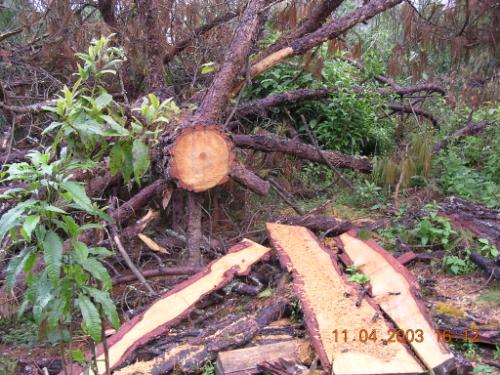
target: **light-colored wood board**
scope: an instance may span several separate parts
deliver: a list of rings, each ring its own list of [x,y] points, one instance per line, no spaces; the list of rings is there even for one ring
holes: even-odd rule
[[[294,289],[300,300],[304,315],[304,319],[314,347],[325,369],[337,375],[368,374],[414,374],[426,372],[403,344],[396,342],[388,343],[390,326],[382,317],[375,305],[368,298],[364,298],[359,306],[356,306],[356,297],[359,291],[342,276],[337,263],[330,251],[321,246],[315,236],[305,227],[268,223],[267,227],[271,243],[278,253],[282,265],[293,273]],[[377,337],[376,341],[360,342],[359,335],[362,330],[370,331],[375,330]],[[342,335],[338,334],[336,339],[333,330],[348,330],[347,341],[343,340]]]
[[[248,274],[252,265],[270,253],[270,249],[260,245],[250,240],[244,239],[243,241],[232,247],[226,255],[214,261],[201,271],[172,290],[168,292],[151,305],[146,311],[124,324],[115,335],[108,339],[110,369],[114,369],[126,360],[135,348],[145,343],[186,317],[200,299],[229,282],[234,276]],[[105,373],[105,366],[103,348],[100,344],[97,349],[97,357],[98,371],[100,375]],[[83,370],[76,367],[72,374],[82,374]]]
[[[440,373],[447,373],[453,364],[453,355],[443,342],[438,341],[436,332],[437,328],[432,322],[431,318],[415,292],[418,288],[418,283],[405,267],[401,264],[374,241],[370,240],[366,241],[358,239],[354,230],[339,236],[341,248],[348,256],[355,266],[359,266],[360,271],[369,277],[372,290],[372,295],[375,301],[397,326],[405,332],[410,331],[414,333],[422,329],[422,340],[408,340],[412,348],[421,360],[428,368]],[[411,339],[411,332],[407,337]]]
[[[222,352],[218,354],[216,365],[216,375],[233,375],[254,374],[261,373],[256,366],[265,361],[274,362],[281,359],[307,364],[311,362],[313,358],[313,351],[308,341],[303,339],[302,340],[296,339],[266,345],[262,345]]]

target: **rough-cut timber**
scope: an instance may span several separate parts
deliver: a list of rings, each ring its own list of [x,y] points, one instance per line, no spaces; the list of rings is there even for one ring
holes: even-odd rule
[[[258,366],[261,362],[268,361],[273,362],[282,359],[292,361],[296,363],[310,364],[314,356],[310,345],[308,341],[303,339],[296,339],[272,344],[255,346],[246,348],[222,352],[218,354],[216,365],[216,375],[243,375],[256,374],[260,373]]]
[[[173,343],[161,348],[162,354],[151,360],[137,362],[118,371],[115,375],[154,375],[165,374],[174,369],[182,373],[190,373],[197,372],[205,363],[215,360],[217,352],[244,345],[257,335],[261,329],[280,317],[283,313],[287,304],[287,299],[281,295],[276,295],[258,304],[254,304],[256,313],[249,313],[247,309],[244,313],[231,316],[204,328],[197,336],[178,343]]]
[[[185,129],[182,133],[177,136],[175,142],[170,149],[170,153],[171,159],[169,167],[169,174],[177,179],[179,185],[184,189],[195,192],[202,192],[227,181],[228,177],[234,157],[233,153],[231,152],[232,144],[223,132],[220,131],[215,127],[198,126]]]
[[[424,373],[423,369],[413,357],[405,346],[398,342],[387,342],[391,328],[368,298],[361,299],[357,296],[360,292],[348,284],[341,274],[338,264],[331,253],[320,245],[316,237],[305,227],[268,223],[267,228],[272,245],[278,253],[281,265],[293,273],[295,292],[301,300],[305,323],[311,337],[313,345],[323,367],[329,373],[340,374],[409,374]],[[377,341],[360,342],[360,333],[363,329],[369,332],[376,329]],[[344,340],[342,330],[347,330],[347,340]],[[333,333],[337,329],[337,336]]]
[[[372,290],[372,296],[382,309],[398,327],[406,332],[411,330],[415,336],[420,329],[422,334],[422,340],[408,340],[414,351],[425,365],[436,374],[447,374],[454,366],[453,356],[445,344],[438,340],[436,332],[437,327],[433,322],[422,303],[417,296],[418,283],[405,267],[372,240],[363,241],[356,237],[356,233],[354,230],[339,236],[341,247],[352,261],[354,265],[358,266],[361,272],[369,277]]]
[[[232,140],[237,147],[243,148],[247,148],[265,152],[278,152],[291,155],[318,163],[325,164],[325,160],[319,155],[317,148],[312,145],[304,143],[297,139],[290,139],[283,137],[263,135],[233,135]],[[324,156],[334,166],[338,168],[344,168],[358,170],[362,172],[370,172],[373,167],[369,159],[347,155],[333,151],[322,151]]]
[[[138,347],[144,344],[163,332],[166,328],[175,324],[186,317],[200,299],[217,289],[223,286],[236,275],[243,275],[249,273],[251,265],[269,254],[270,249],[246,239],[234,246],[233,246],[225,256],[212,262],[200,272],[168,292],[155,302],[144,312],[125,323],[115,335],[108,339],[109,357],[109,365],[111,370],[115,369]],[[101,343],[97,348],[97,362],[99,375],[105,373],[104,350]],[[83,369],[75,366],[72,374],[83,374]]]

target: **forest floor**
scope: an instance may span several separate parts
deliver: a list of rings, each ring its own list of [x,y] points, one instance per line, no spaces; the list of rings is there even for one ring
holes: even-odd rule
[[[500,284],[482,270],[469,263],[467,268],[453,274],[443,264],[443,259],[420,260],[416,259],[406,266],[417,279],[421,287],[423,301],[437,323],[441,314],[486,323],[500,331]],[[425,204],[431,203],[437,196],[416,199],[414,194],[402,199],[402,209],[397,210],[387,201],[373,201],[369,208],[356,204],[355,193],[343,192],[335,197],[326,193],[313,199],[298,199],[295,203],[305,211],[320,207],[318,214],[329,215],[359,223],[379,223],[374,231],[368,231],[364,235],[370,237],[394,254],[398,251],[397,240],[407,232],[414,233],[419,222],[408,220],[409,212],[424,209]],[[59,349],[38,343],[36,324],[27,317],[20,320],[2,320],[0,327],[0,374],[31,373],[28,369],[47,367],[50,374],[56,374],[60,368]],[[266,288],[256,296],[243,295],[232,291],[231,284],[200,303],[187,321],[169,331],[167,335],[205,327],[224,316],[240,312],[255,298],[265,298],[271,294],[281,268],[275,258],[265,264],[253,267],[255,273],[277,273],[270,277]],[[247,226],[240,226],[239,232],[226,227],[225,238],[248,237],[261,242],[265,241],[265,233],[262,229],[265,222],[278,216],[295,214],[288,204],[269,196],[268,201],[245,201],[244,211],[258,213],[249,218]],[[496,345],[466,342],[457,338],[448,344],[453,352],[469,361],[474,368],[473,373],[486,375],[498,373],[500,366],[500,345]],[[147,294],[140,283],[135,281],[116,285],[113,289],[113,297],[123,322],[140,312],[156,298]],[[133,257],[143,271],[157,268],[160,260],[165,266],[174,266],[183,262],[183,253],[179,251],[148,258],[143,256],[147,249],[141,241],[136,239],[127,245]],[[148,278],[150,285],[159,294],[190,277],[186,276],[164,276]],[[165,228],[161,222],[153,222],[146,233],[158,244],[162,244]],[[298,332],[305,334],[300,309],[295,303],[295,308],[287,314],[292,323],[299,327]],[[153,342],[151,350],[146,346],[135,353],[135,358],[147,359],[152,357],[157,343]],[[88,341],[83,334],[74,340],[73,349],[85,349]],[[416,245],[413,249],[416,253],[440,249],[432,244],[430,248]],[[212,362],[199,369],[200,373],[208,374],[215,373]],[[334,241],[328,237],[323,241],[326,246],[335,247]],[[205,253],[206,260],[219,256],[214,253]],[[118,270],[116,275],[129,274],[129,270]],[[239,277],[240,281],[252,283],[248,277]]]

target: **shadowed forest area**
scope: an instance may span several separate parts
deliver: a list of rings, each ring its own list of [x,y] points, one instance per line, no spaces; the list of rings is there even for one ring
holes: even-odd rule
[[[350,374],[499,374],[500,364],[500,2],[490,0],[0,0],[0,374],[52,375],[115,374]]]

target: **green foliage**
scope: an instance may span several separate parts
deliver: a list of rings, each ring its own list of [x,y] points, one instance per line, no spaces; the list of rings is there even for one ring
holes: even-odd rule
[[[300,119],[300,115],[304,115],[320,144],[324,148],[352,153],[375,154],[388,149],[391,145],[391,138],[393,131],[393,124],[381,108],[386,104],[386,100],[373,90],[371,86],[365,85],[363,93],[357,90],[356,72],[354,68],[348,64],[330,57],[326,54],[326,46],[322,46],[318,53],[324,65],[321,74],[321,81],[311,73],[304,70],[302,59],[298,58],[293,59],[287,64],[281,64],[263,73],[255,84],[245,92],[245,99],[251,99],[302,88],[332,88],[332,93],[326,100],[318,101],[304,102],[288,108],[293,118]],[[279,107],[271,110],[273,119],[288,118],[285,111]],[[306,138],[307,136],[299,120],[296,125],[303,133]]]
[[[475,366],[472,372],[473,374],[482,375],[493,375],[498,372],[497,371],[494,367],[486,365],[480,364],[476,366]]]
[[[491,124],[484,133],[477,136],[468,136],[440,151],[435,161],[434,166],[440,189],[443,194],[452,194],[481,202],[488,207],[495,208],[500,207],[500,129],[496,125],[500,120],[500,107],[485,108],[473,113],[472,122],[487,121]],[[452,134],[467,123],[470,110],[466,107],[449,116],[448,122],[442,132],[441,137]]]
[[[477,240],[480,245],[480,251],[483,255],[487,257],[496,258],[499,254],[499,252],[497,248],[494,244],[490,244],[488,240],[486,239],[481,238]]]
[[[475,268],[474,266],[468,258],[468,253],[467,256],[463,259],[458,256],[454,255],[448,255],[443,258],[443,267],[444,271],[450,273],[454,275],[458,275],[465,274],[472,272]]]
[[[168,123],[180,110],[170,98],[161,103],[154,94],[149,94],[138,108],[133,108],[131,113],[138,113],[137,116],[126,115],[126,108],[114,101],[112,97],[100,83],[103,76],[116,74],[115,68],[121,64],[124,58],[122,49],[109,46],[112,37],[102,38],[93,41],[87,53],[76,54],[84,63],[83,67],[78,65],[77,80],[70,89],[65,86],[54,107],[45,108],[57,116],[57,120],[44,130],[44,134],[53,134],[52,152],[56,152],[63,140],[68,144],[63,150],[67,157],[85,158],[97,161],[110,154],[110,168],[113,175],[121,172],[126,182],[133,177],[138,184],[150,168],[149,144],[158,143],[160,129],[157,124]]]
[[[364,284],[369,282],[370,278],[362,273],[358,272],[359,267],[354,265],[346,267],[346,271],[349,275],[348,280],[359,284]]]
[[[21,317],[21,318],[12,320],[6,319],[0,319],[0,344],[14,346],[17,348],[31,348],[35,347],[39,344],[37,336],[37,325],[30,317]]]
[[[204,365],[202,369],[202,375],[214,375],[215,373],[215,367],[213,363],[211,362],[209,362]]]
[[[65,176],[82,165],[66,159],[50,161],[50,154],[37,152],[28,155],[28,162],[11,164],[2,175],[4,181],[21,180],[28,186],[4,193],[6,197],[21,201],[17,205],[3,215],[0,221],[0,234],[9,236],[22,249],[10,262],[6,271],[6,279],[8,287],[12,288],[17,275],[22,271],[27,272],[28,289],[24,297],[20,313],[29,305],[33,305],[33,318],[40,328],[40,335],[52,341],[57,341],[69,337],[69,327],[75,310],[83,314],[86,326],[96,341],[100,340],[101,325],[95,326],[96,320],[88,320],[88,311],[100,308],[107,312],[114,327],[118,327],[119,323],[114,305],[109,295],[111,284],[110,277],[101,262],[102,258],[108,256],[112,253],[103,248],[89,248],[83,243],[78,241],[79,234],[90,228],[100,227],[96,220],[109,218],[107,214],[91,202],[81,184],[77,182],[66,180]],[[77,223],[68,212],[85,212],[85,219],[90,221]],[[39,256],[44,258],[44,269],[36,272],[34,267]],[[100,282],[103,289],[97,298],[90,285]],[[24,200],[28,195],[31,199]],[[94,325],[89,327],[91,321]]]

